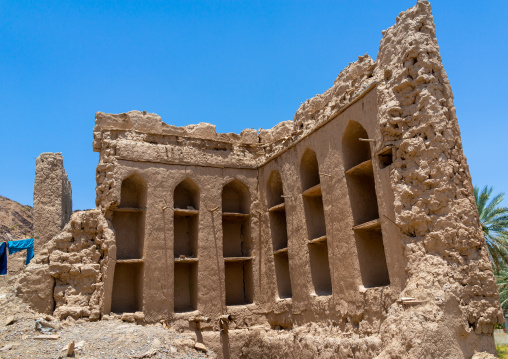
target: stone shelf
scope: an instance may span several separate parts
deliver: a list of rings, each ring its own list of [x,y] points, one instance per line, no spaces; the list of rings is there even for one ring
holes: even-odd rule
[[[180,216],[193,216],[198,215],[199,211],[200,210],[194,209],[188,209],[174,208],[174,214]]]
[[[227,212],[223,212],[222,215],[223,219],[236,220],[242,220],[246,219],[251,215],[243,213]]]
[[[237,262],[248,261],[252,259],[252,257],[224,257],[224,261],[227,262]]]
[[[283,203],[285,202],[281,203],[270,208],[269,207],[269,212],[284,211],[285,209],[285,203]]]
[[[348,175],[372,175],[373,168],[372,167],[372,161],[370,158],[369,160],[362,162],[346,171],[347,176]]]
[[[118,207],[110,209],[116,212],[134,212],[134,213],[138,212],[142,212],[146,210],[146,208],[132,207]]]
[[[174,262],[177,263],[196,263],[200,260],[198,258],[192,257],[187,257],[183,258],[177,257],[178,258],[174,258]]]
[[[326,243],[327,239],[327,236],[325,235],[317,238],[315,238],[309,241],[309,244],[313,244]]]
[[[321,184],[320,183],[316,185],[305,190],[302,194],[305,196],[310,197],[314,197],[321,196],[322,194],[321,188]]]
[[[116,262],[118,264],[134,264],[143,263],[144,261],[144,259],[117,259]]]
[[[274,250],[274,255],[278,255],[287,254],[288,252],[288,248],[286,247],[284,248],[279,249],[275,251]]]
[[[379,218],[372,220],[355,226],[354,225],[353,230],[369,230],[380,229],[381,227],[381,223]]]

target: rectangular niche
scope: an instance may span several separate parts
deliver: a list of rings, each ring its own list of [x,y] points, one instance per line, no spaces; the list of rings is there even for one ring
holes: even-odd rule
[[[138,259],[142,258],[143,248],[144,226],[144,215],[143,211],[132,208],[126,209],[120,208],[116,208],[113,213],[112,223],[115,230],[115,235],[117,247],[117,259]]]
[[[319,195],[311,196],[304,194],[303,198],[304,202],[304,206],[307,222],[307,227],[309,239],[315,239],[321,237],[326,236],[326,231],[324,211],[323,201],[322,196],[320,191]]]
[[[357,225],[379,218],[377,199],[371,161],[370,161],[370,171],[360,172],[357,173],[348,171],[346,176],[349,193],[352,212],[353,212],[354,224]]]
[[[272,243],[274,251],[276,251],[283,248],[287,248],[288,243],[287,230],[286,215],[285,210],[280,210],[276,211],[270,211],[269,214],[271,235],[272,237]]]
[[[309,245],[309,252],[311,272],[312,280],[314,288],[316,295],[332,295],[332,288],[330,272],[329,265],[328,253],[328,249],[326,241],[319,242],[313,243]]]
[[[117,262],[115,267],[113,285],[111,308],[112,312],[117,313],[142,311],[143,270],[143,263],[119,263]]]
[[[287,250],[280,250],[274,253],[274,260],[276,275],[277,285],[279,298],[292,298],[292,290],[290,277],[288,253]]]
[[[253,303],[252,273],[252,264],[250,259],[229,260],[225,259],[225,276],[226,298],[226,305],[243,305]]]
[[[234,217],[223,215],[222,228],[223,226],[223,257],[235,257],[250,256],[250,246],[248,242],[249,234],[248,217]]]
[[[197,310],[197,288],[198,262],[181,262],[175,261],[174,274],[174,312],[182,312]]]
[[[181,256],[190,257],[197,257],[198,224],[198,217],[197,213],[189,215],[188,213],[181,213],[175,209],[174,224],[174,249],[175,259]]]
[[[366,288],[372,287],[385,286],[390,284],[389,276],[388,272],[382,234],[379,226],[379,229],[361,230],[355,230],[356,243],[360,264],[361,275],[363,284]]]

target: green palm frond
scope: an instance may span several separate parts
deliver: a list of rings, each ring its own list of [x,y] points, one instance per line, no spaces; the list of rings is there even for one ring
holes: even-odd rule
[[[498,290],[500,297],[500,301],[503,311],[507,311],[508,309],[508,269],[504,268],[499,271],[499,272],[495,274]]]
[[[499,209],[496,207],[503,201],[504,197],[504,193],[501,193],[496,196],[487,204],[487,208],[483,208],[484,219],[487,220],[492,217],[492,213],[493,214],[495,209]]]
[[[504,199],[504,193],[498,194],[492,197],[493,187],[485,186],[481,191],[475,185],[474,190],[474,194],[481,224],[488,249],[490,258],[495,271],[501,273],[501,268],[508,265],[508,208],[499,206]],[[508,304],[508,269],[506,274],[507,284],[506,300]]]
[[[478,193],[479,191],[477,187],[475,187],[475,197],[477,205],[478,211],[480,213],[480,217],[483,212],[484,212],[484,208],[487,201],[493,189],[492,186],[489,190],[488,186],[486,186],[482,189],[481,193]]]

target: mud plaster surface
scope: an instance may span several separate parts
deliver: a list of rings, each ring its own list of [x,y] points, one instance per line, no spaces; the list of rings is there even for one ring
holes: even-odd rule
[[[496,286],[476,211],[469,170],[463,153],[451,89],[440,58],[429,2],[419,0],[414,7],[398,15],[396,24],[384,32],[376,62],[366,54],[343,70],[328,91],[305,102],[296,112],[294,121],[281,123],[270,130],[246,130],[239,134],[216,134],[214,125],[202,124],[177,128],[163,123],[157,115],[133,111],[118,115],[97,113],[93,147],[101,154],[97,172],[97,209],[74,215],[61,233],[52,239],[20,280],[19,294],[39,310],[51,312],[55,300],[55,314],[62,318],[69,316],[96,320],[112,311],[115,268],[134,264],[142,277],[137,304],[146,322],[169,320],[174,327],[195,332],[198,338],[223,357],[286,357],[290,352],[299,357],[378,358],[470,358],[477,352],[495,352],[492,334],[494,325],[503,322]],[[175,312],[175,250],[175,188],[188,179],[199,191],[198,200],[192,207],[198,234],[197,250],[190,256],[196,268],[198,288],[191,311]],[[225,219],[222,189],[231,182],[239,184],[247,205],[235,211],[246,226],[241,228],[246,252],[236,254],[250,273],[244,280],[246,304],[228,306],[225,243]],[[281,298],[277,283],[278,267],[272,235],[273,228],[267,184],[275,170],[280,174],[287,231],[287,253],[291,293],[290,298]],[[388,284],[368,286],[359,232],[351,227],[363,223],[358,214],[379,221],[375,228],[381,235]],[[364,129],[372,165],[363,169],[375,186],[374,198],[354,192],[352,176],[344,173],[351,167],[343,141],[355,123]],[[114,218],[122,207],[133,207],[142,230],[135,233],[143,248],[129,264],[116,255],[123,251]],[[326,237],[329,283],[317,283],[309,240]],[[304,167],[306,162],[320,184],[321,198],[310,203],[302,193],[308,188]],[[129,206],[123,205],[122,183],[130,179],[139,185],[140,197]],[[230,314],[230,323],[220,322],[220,316]],[[387,153],[391,162],[385,165],[381,157]],[[373,210],[359,213],[359,205]],[[318,279],[327,275],[320,266]]]

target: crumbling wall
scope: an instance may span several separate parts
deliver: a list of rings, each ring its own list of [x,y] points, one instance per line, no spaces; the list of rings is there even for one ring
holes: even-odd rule
[[[351,103],[360,93],[366,89],[374,82],[373,75],[373,70],[376,64],[367,53],[363,56],[359,56],[358,61],[351,63],[344,69],[339,74],[332,87],[322,94],[319,94],[303,103],[295,113],[294,122],[295,130],[302,136],[310,132],[323,123],[335,117],[343,108]]]
[[[33,215],[33,223],[35,247],[41,247],[59,233],[69,220],[72,213],[72,196],[71,185],[63,165],[63,158],[61,153],[42,153],[36,160],[36,168],[34,188]]]
[[[385,347],[381,357],[451,357],[472,356],[474,349],[495,352],[492,334],[495,324],[504,322],[494,278],[477,213],[469,171],[462,148],[451,88],[440,57],[430,5],[428,1],[418,1],[416,6],[400,14],[395,25],[384,32],[378,56],[375,76],[379,81],[379,118],[384,144],[393,146],[395,155],[391,173],[396,219],[404,238],[407,281],[402,297],[413,297],[418,301],[410,305],[395,302],[380,330]]]
[[[104,296],[104,279],[107,274],[111,253],[116,250],[114,234],[110,224],[99,209],[75,212],[68,223],[62,231],[42,247],[25,271],[19,277],[16,286],[16,292],[22,298],[34,309],[44,313],[53,314],[61,319],[71,316],[75,319],[86,318],[93,320],[99,320]]]

